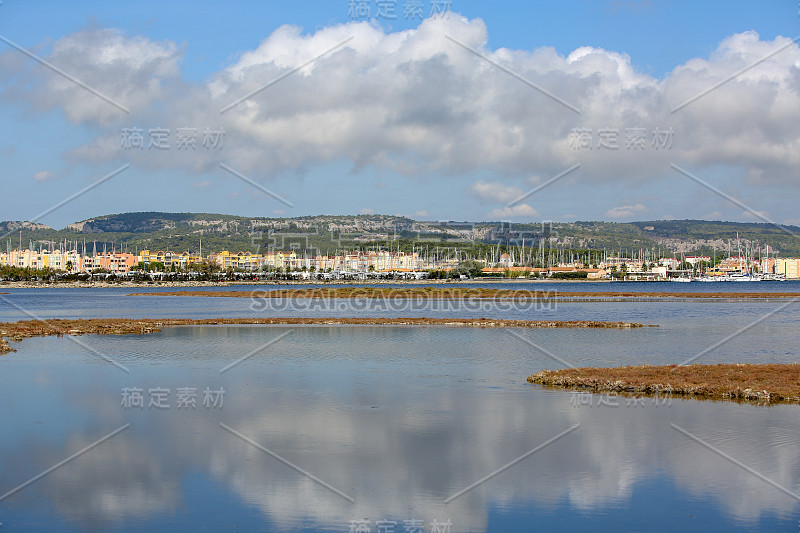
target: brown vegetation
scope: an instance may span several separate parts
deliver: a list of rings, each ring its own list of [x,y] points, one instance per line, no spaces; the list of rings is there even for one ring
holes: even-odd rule
[[[242,291],[176,291],[132,293],[127,296],[185,296],[214,297],[312,299],[358,298],[362,299],[373,298],[401,299],[408,298],[453,299],[532,299],[607,298],[701,298],[726,299],[799,298],[800,293],[738,292],[697,293],[681,292],[566,292],[531,290],[459,287],[318,287],[312,288]]]
[[[611,368],[576,368],[542,371],[528,377],[529,382],[554,387],[573,389],[589,389],[594,392],[614,392],[626,394],[660,395],[666,394],[694,396],[699,398],[743,400],[764,403],[787,402],[800,402],[800,364],[717,364],[713,365],[677,365],[655,366],[648,365]]]
[[[643,324],[623,322],[579,321],[544,321],[479,319],[440,318],[305,318],[280,317],[274,318],[160,319],[87,319],[67,320],[63,319],[31,320],[9,323],[0,323],[0,353],[14,351],[9,345],[6,338],[17,341],[34,336],[100,334],[142,334],[156,332],[167,326],[222,325],[247,324],[270,325],[360,325],[423,326],[451,326],[493,328],[511,327],[516,328],[632,328],[643,327]]]

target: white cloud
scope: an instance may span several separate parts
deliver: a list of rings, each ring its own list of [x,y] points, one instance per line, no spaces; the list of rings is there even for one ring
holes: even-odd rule
[[[358,213],[361,215],[371,215],[375,214],[375,210],[371,208],[364,208],[358,211]]]
[[[429,211],[425,210],[415,211],[414,216],[416,218],[426,218],[430,217]]]
[[[606,217],[614,219],[630,218],[645,212],[648,210],[643,204],[637,203],[638,204],[615,207],[609,210],[605,214]]]
[[[130,115],[71,80],[43,69],[33,61],[21,63],[16,80],[3,95],[8,98],[29,100],[39,109],[60,108],[72,122],[110,125],[119,120],[128,120],[168,94],[167,84],[174,86],[179,82],[182,53],[174,43],[168,41],[156,42],[140,36],[128,37],[120,30],[110,29],[86,29],[57,40],[46,59],[88,87],[120,106],[131,111]]]
[[[497,182],[488,182],[478,181],[472,185],[471,190],[474,196],[485,201],[502,203],[506,204],[518,199],[524,194],[523,190],[519,188],[504,185]]]
[[[538,211],[528,204],[523,203],[510,207],[498,208],[491,211],[488,215],[489,218],[495,220],[504,220],[520,218],[530,219],[539,217]]]
[[[203,180],[203,181],[192,183],[192,187],[201,189],[206,188],[207,188],[213,185],[213,183],[209,180]]]
[[[488,49],[489,33],[483,21],[455,16],[424,20],[417,28],[389,33],[365,22],[349,22],[305,34],[295,26],[282,26],[266,37],[257,48],[243,52],[235,62],[199,84],[181,80],[182,49],[174,43],[130,36],[114,29],[87,29],[57,40],[48,59],[133,111],[126,115],[75,84],[29,62],[20,62],[11,72],[2,97],[27,100],[39,109],[61,108],[73,122],[106,125],[109,131],[71,153],[75,163],[121,160],[154,169],[211,170],[219,164],[219,151],[119,151],[120,127],[226,128],[224,156],[240,170],[262,181],[285,170],[300,170],[338,160],[347,160],[357,168],[373,166],[411,175],[432,172],[456,175],[487,171],[498,180],[529,175],[550,177],[581,161],[581,173],[569,178],[588,186],[623,181],[646,183],[676,160],[698,171],[720,165],[744,169],[750,183],[798,185],[795,175],[800,163],[800,92],[796,90],[800,48],[784,36],[767,41],[750,31],[725,38],[708,59],[691,59],[660,79],[635,70],[627,54],[584,46],[563,57],[549,46],[532,50]],[[588,150],[576,150],[569,146],[573,128],[608,128],[617,128],[619,150]],[[581,112],[576,113],[441,36],[449,35],[541,86]],[[219,110],[349,38],[348,43],[221,115]],[[790,46],[673,114],[671,110],[785,44]],[[517,188],[478,182],[472,192],[489,201],[508,201]],[[625,128],[645,128],[648,138],[644,150],[626,150]],[[674,130],[672,148],[657,150],[649,139],[655,127]]]
[[[58,176],[53,172],[48,170],[44,170],[36,173],[33,175],[33,179],[38,182],[45,182],[54,180]]]

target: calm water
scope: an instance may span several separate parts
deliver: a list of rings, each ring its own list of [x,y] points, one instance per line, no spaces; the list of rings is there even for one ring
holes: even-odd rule
[[[124,297],[130,290],[17,290],[0,300],[0,321],[13,321],[30,317],[128,317],[315,316],[501,316],[511,318],[635,320],[661,327],[630,330],[516,330],[528,343],[504,330],[433,327],[184,327],[144,336],[84,336],[80,345],[67,339],[34,338],[15,345],[19,351],[0,358],[2,417],[0,444],[0,497],[55,465],[63,465],[0,501],[1,530],[348,531],[360,524],[372,531],[410,531],[413,523],[427,533],[439,523],[451,523],[449,531],[666,531],[685,530],[798,531],[800,501],[788,493],[800,493],[800,409],[796,406],[758,407],[727,402],[700,402],[665,398],[638,400],[545,390],[524,381],[530,373],[568,363],[576,366],[682,362],[765,316],[769,317],[702,356],[696,362],[798,362],[799,305],[778,301],[573,302],[545,309],[483,308],[363,309],[349,301],[347,308],[253,309],[249,299]],[[558,284],[557,290],[630,290],[663,284]],[[719,290],[747,290],[764,284],[719,284]],[[129,405],[134,389],[142,389],[143,408]],[[705,290],[706,284],[681,284],[682,290]],[[129,372],[102,360],[98,353],[112,358]],[[148,405],[163,395],[164,408]],[[787,281],[778,290],[796,291]]]

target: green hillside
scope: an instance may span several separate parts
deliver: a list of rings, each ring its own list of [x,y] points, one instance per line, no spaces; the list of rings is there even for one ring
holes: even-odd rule
[[[783,228],[768,224],[693,220],[647,221],[624,223],[582,221],[570,223],[444,222],[415,221],[404,217],[381,215],[332,216],[324,215],[289,218],[260,218],[219,214],[143,212],[106,215],[78,222],[59,230],[39,224],[8,222],[0,222],[1,246],[8,248],[27,247],[31,241],[36,248],[50,248],[65,240],[89,251],[108,249],[135,251],[145,249],[199,252],[201,245],[204,252],[220,250],[262,252],[269,249],[296,250],[300,253],[335,253],[341,249],[368,248],[416,249],[457,248],[467,254],[484,255],[493,249],[520,246],[561,250],[588,250],[636,253],[642,250],[663,254],[711,254],[716,249],[721,256],[730,249],[735,254],[737,234],[741,245],[763,250],[767,244],[771,253],[787,256],[800,255],[800,227]]]

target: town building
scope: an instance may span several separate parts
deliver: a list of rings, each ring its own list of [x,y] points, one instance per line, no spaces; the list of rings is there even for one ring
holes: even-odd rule
[[[775,261],[775,274],[783,275],[788,279],[795,279],[800,278],[800,258],[777,258]]]

